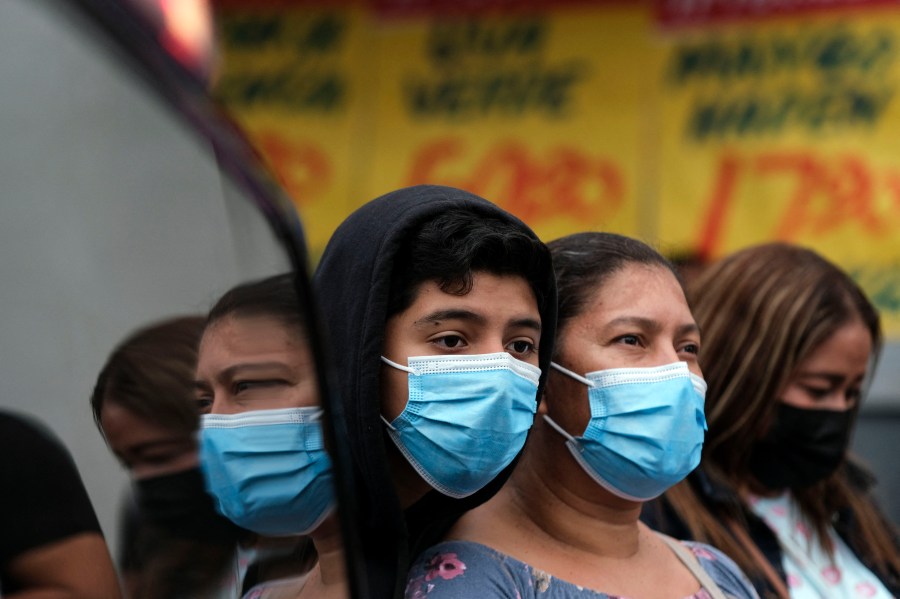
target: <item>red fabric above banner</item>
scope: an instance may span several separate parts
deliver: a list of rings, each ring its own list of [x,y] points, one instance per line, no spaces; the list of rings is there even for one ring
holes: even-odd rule
[[[656,0],[658,21],[663,25],[674,26],[692,25],[723,21],[774,17],[816,12],[891,6],[900,8],[899,0]]]

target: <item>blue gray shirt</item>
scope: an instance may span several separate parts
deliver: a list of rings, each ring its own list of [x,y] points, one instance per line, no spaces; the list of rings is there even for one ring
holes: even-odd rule
[[[465,541],[448,541],[434,546],[419,556],[410,571],[405,594],[406,599],[546,599],[622,599],[596,590],[587,589],[559,579],[484,545]],[[684,544],[698,560],[701,566],[727,596],[739,599],[758,599],[752,586],[732,560],[711,546],[699,543],[690,542]],[[687,599],[711,599],[704,588]]]

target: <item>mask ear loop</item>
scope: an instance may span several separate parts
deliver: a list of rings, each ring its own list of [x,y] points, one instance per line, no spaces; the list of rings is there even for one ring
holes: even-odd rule
[[[411,368],[397,363],[390,360],[384,356],[381,356],[381,360],[385,363],[396,369],[410,373],[416,374],[415,370]]]
[[[589,387],[595,387],[594,382],[556,363],[551,361],[551,367],[568,376],[580,382]],[[543,415],[544,420],[554,428],[558,432],[570,442],[577,443],[574,437],[566,431],[551,418],[547,413]]]
[[[416,374],[415,370],[411,368],[397,363],[390,360],[384,356],[381,356],[381,360],[385,363],[394,368],[411,374]],[[396,429],[381,413],[379,415],[381,419],[390,430],[395,431]]]
[[[594,387],[596,383],[562,366],[557,363],[551,361],[551,367],[568,376],[580,382],[589,387]]]
[[[565,438],[569,441],[576,443],[576,439],[566,431],[559,425],[548,415],[544,413],[543,417],[545,421]]]

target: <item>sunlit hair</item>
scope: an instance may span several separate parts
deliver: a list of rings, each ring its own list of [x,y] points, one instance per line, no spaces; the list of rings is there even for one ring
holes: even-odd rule
[[[707,267],[689,287],[688,295],[704,340],[699,362],[707,382],[706,411],[708,426],[703,455],[703,468],[711,477],[737,490],[752,481],[748,462],[755,442],[764,435],[774,418],[781,396],[800,365],[841,327],[858,319],[870,331],[873,347],[869,376],[880,352],[882,336],[878,313],[861,289],[846,273],[811,250],[782,243],[771,243],[743,249]],[[810,488],[793,491],[804,515],[818,532],[825,550],[832,550],[826,531],[836,510],[850,507],[859,515],[860,545],[877,564],[896,566],[897,558],[874,507],[854,493],[848,483],[846,468],[842,466],[829,478]],[[733,557],[746,572],[759,575],[760,571],[750,555],[717,519],[708,513],[686,480],[665,494],[696,539],[712,543]]]
[[[566,324],[585,310],[609,277],[631,264],[660,267],[670,271],[680,283],[680,278],[671,263],[650,246],[638,240],[618,234],[602,232],[583,232],[570,235],[551,241],[546,245],[550,248],[558,289],[558,337],[564,335]],[[556,344],[557,352],[562,344]]]
[[[154,323],[132,333],[114,349],[98,376],[91,398],[91,405],[95,421],[102,434],[101,419],[104,404],[113,402],[146,420],[166,427],[174,431],[190,433],[197,429],[200,419],[195,405],[193,384],[199,340],[206,320],[201,316],[185,316]]]

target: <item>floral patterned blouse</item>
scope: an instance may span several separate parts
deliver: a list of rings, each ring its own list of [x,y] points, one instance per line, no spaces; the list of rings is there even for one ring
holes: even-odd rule
[[[559,579],[484,545],[465,541],[448,541],[434,546],[419,556],[410,571],[405,594],[405,599],[544,599],[626,599],[581,587]],[[757,593],[738,567],[720,551],[702,543],[684,542],[685,546],[696,556],[701,566],[727,596],[739,599],[757,599]],[[705,588],[685,599],[712,599]]]

